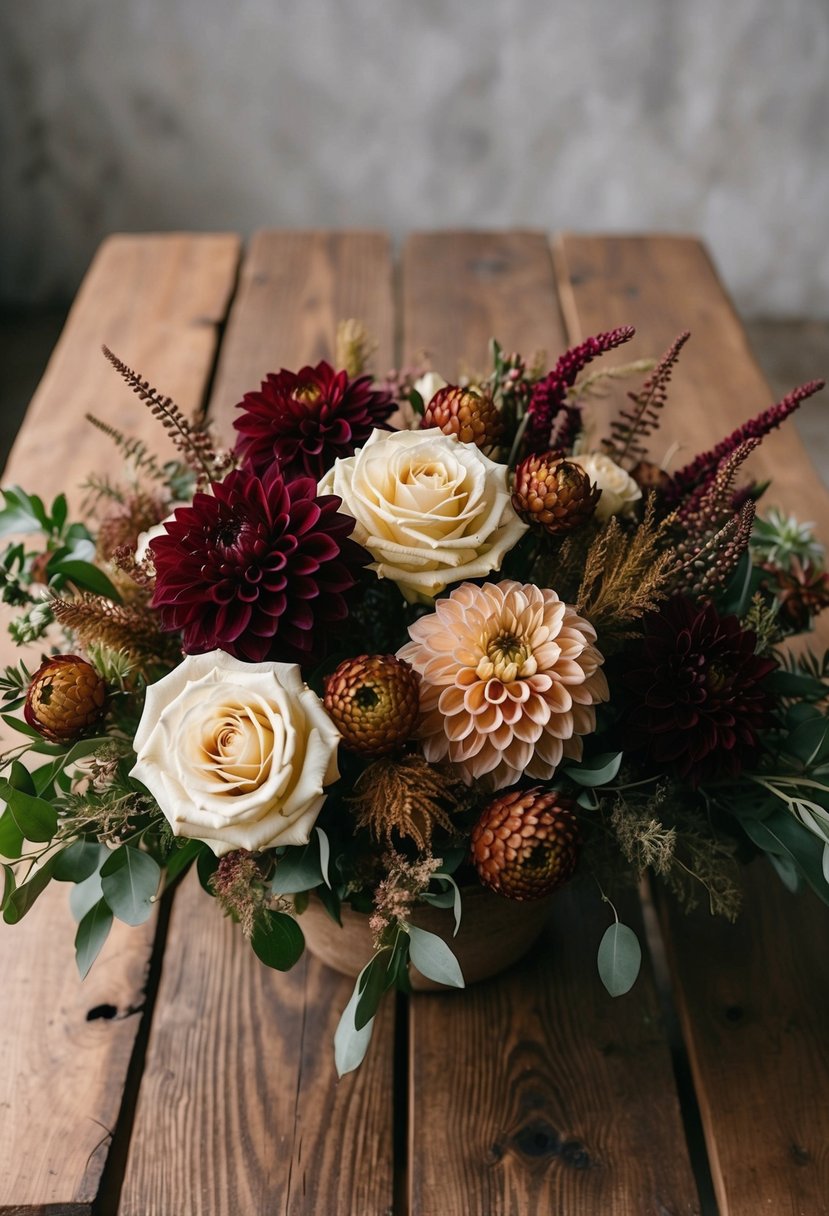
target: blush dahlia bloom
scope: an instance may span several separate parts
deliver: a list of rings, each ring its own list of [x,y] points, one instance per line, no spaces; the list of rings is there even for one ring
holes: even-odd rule
[[[264,659],[306,661],[318,652],[327,626],[347,617],[346,594],[354,585],[369,556],[349,537],[354,525],[352,518],[339,513],[340,500],[334,496],[318,496],[314,481],[302,478],[286,484],[274,468],[262,479],[239,469],[211,487],[212,493],[196,493],[191,506],[178,507],[164,525],[164,533],[149,542],[157,575],[151,606],[158,609],[164,630],[182,631],[184,652],[194,654],[220,649],[240,659],[261,663]]]
[[[644,751],[656,771],[670,770],[696,787],[703,780],[737,777],[746,765],[757,761],[761,748],[759,732],[771,723],[772,700],[763,681],[777,666],[775,659],[756,655],[756,633],[743,629],[737,616],[720,616],[711,603],[701,606],[684,597],[675,597],[647,620],[645,636],[631,657],[624,679],[634,700],[625,722],[628,749]]]
[[[506,580],[496,584],[463,584],[437,603],[434,613],[420,618],[409,629],[411,640],[398,653],[421,677],[421,723],[418,731],[427,761],[452,761],[469,785],[476,780],[492,790],[516,783],[524,774],[543,781],[551,778],[563,757],[580,759],[583,736],[595,730],[595,705],[609,697],[594,628],[551,590]]]
[[[318,481],[338,457],[348,457],[378,427],[382,428],[397,407],[390,393],[373,389],[370,375],[351,380],[345,371],[336,371],[323,360],[315,367],[306,366],[296,373],[284,369],[276,374],[269,374],[258,392],[248,392],[238,407],[243,413],[233,422],[238,434],[236,449],[247,469],[261,476],[276,462],[285,479],[307,475]]]

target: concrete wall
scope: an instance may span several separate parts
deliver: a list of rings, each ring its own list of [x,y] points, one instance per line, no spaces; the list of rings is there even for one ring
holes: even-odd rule
[[[1,0],[0,5],[0,215],[0,299],[41,301],[70,295],[102,234],[114,229],[231,228],[246,232],[263,225],[383,226],[399,235],[414,227],[526,225],[543,228],[691,230],[705,236],[744,311],[829,316],[828,0],[468,0],[466,4],[437,0]]]

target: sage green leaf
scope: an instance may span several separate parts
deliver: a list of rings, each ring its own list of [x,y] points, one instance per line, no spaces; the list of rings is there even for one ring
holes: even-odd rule
[[[5,908],[6,901],[11,895],[15,888],[15,878],[13,869],[7,865],[2,865],[0,868],[3,878],[2,896],[0,896],[0,908]]]
[[[6,804],[19,830],[27,840],[40,843],[51,841],[57,830],[57,811],[49,802],[15,788],[7,781],[0,781],[0,797]]]
[[[361,989],[354,1016],[354,1023],[357,1031],[361,1030],[375,1016],[382,997],[393,981],[394,976],[389,970],[391,959],[391,947],[385,947],[376,953],[361,973],[360,982]]]
[[[597,787],[607,784],[617,776],[622,760],[623,752],[602,753],[576,766],[566,766],[564,771],[569,778],[577,784],[587,787]]]
[[[100,872],[103,896],[116,917],[125,923],[135,926],[145,923],[151,912],[154,898],[158,890],[161,874],[159,864],[148,854],[128,845],[123,845],[109,855]]]
[[[52,858],[41,865],[27,881],[17,887],[10,894],[4,905],[3,918],[6,923],[11,924],[18,923],[30,909],[51,880]]]
[[[24,836],[8,807],[0,816],[0,856],[14,860],[20,858],[23,848]]]
[[[252,948],[262,963],[279,971],[289,971],[302,955],[305,943],[303,934],[296,920],[287,913],[268,911],[264,923],[257,925],[251,940]]]
[[[69,897],[70,910],[75,921],[79,923],[88,912],[103,896],[101,875],[99,871],[95,871],[87,878],[71,887]]]
[[[603,984],[611,996],[615,997],[623,995],[631,989],[639,974],[641,963],[641,948],[635,932],[625,925],[615,921],[604,933],[599,946],[597,960],[599,974]]]
[[[449,946],[437,935],[412,925],[405,926],[410,939],[410,958],[412,963],[423,976],[443,985],[460,988],[466,987],[458,961]]]
[[[97,871],[109,854],[106,847],[93,840],[77,839],[54,856],[53,877],[58,881],[80,884]]]
[[[793,863],[812,888],[824,902],[829,903],[829,885],[824,877],[823,866],[824,842],[811,832],[783,807],[761,820],[745,815],[740,817],[740,822],[747,835],[761,850],[787,859]]]
[[[369,963],[358,976],[351,996],[341,1016],[334,1035],[334,1050],[336,1071],[340,1078],[358,1067],[364,1058],[372,1037],[375,1019],[371,1019],[358,1031],[355,1024],[356,1009],[361,995],[360,984]]]
[[[88,911],[79,923],[75,938],[76,963],[81,979],[85,978],[104,944],[109,934],[113,921],[113,913],[102,898]]]
[[[324,830],[317,826],[314,829],[319,841],[319,847],[320,869],[324,884],[330,888],[331,884],[329,873],[330,853],[330,843],[327,835]]]
[[[320,863],[320,840],[315,834],[306,845],[289,846],[284,854],[277,858],[275,871],[270,885],[274,895],[281,896],[295,894],[299,892],[311,890],[321,885],[324,879]]]

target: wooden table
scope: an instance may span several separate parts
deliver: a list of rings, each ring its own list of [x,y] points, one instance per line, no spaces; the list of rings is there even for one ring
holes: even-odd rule
[[[816,899],[790,897],[764,862],[750,868],[746,909],[738,926],[664,909],[661,932],[650,916],[651,962],[628,998],[609,1000],[592,963],[607,917],[590,892],[563,895],[542,947],[507,975],[466,992],[386,1001],[366,1065],[337,1084],[330,1039],[352,984],[307,958],[288,976],[266,970],[190,878],[144,929],[119,928],[83,986],[75,974],[66,888],[52,888],[22,926],[0,929],[0,1213],[141,1216],[367,1216],[407,1212],[414,1216],[687,1216],[719,1210],[722,1216],[818,1216],[829,1211],[829,915]],[[639,331],[624,357],[659,354],[684,327],[694,332],[674,384],[666,435],[697,451],[771,400],[738,320],[700,243],[683,237],[548,237],[531,232],[417,234],[405,241],[398,267],[383,234],[262,232],[243,251],[234,235],[114,236],[104,243],[86,277],[11,457],[5,480],[45,494],[81,482],[89,470],[114,461],[111,447],[80,420],[87,410],[157,442],[158,428],[99,356],[102,341],[187,409],[206,408],[228,438],[235,402],[269,370],[330,356],[337,319],[357,315],[378,338],[377,370],[411,360],[425,347],[443,372],[484,365],[490,335],[509,348],[557,354],[569,342],[628,321]],[[756,465],[775,475],[774,498],[819,525],[829,541],[829,500],[792,428],[771,438]],[[634,899],[623,915],[641,926],[641,910]],[[664,943],[671,968],[660,986]]]

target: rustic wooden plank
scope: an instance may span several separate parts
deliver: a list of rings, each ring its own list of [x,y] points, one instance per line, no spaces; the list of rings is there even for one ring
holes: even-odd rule
[[[414,996],[410,1008],[410,1188],[412,1216],[463,1216],[470,1212],[540,1216],[551,1211],[638,1216],[646,1213],[697,1213],[696,1191],[689,1167],[668,1050],[651,974],[647,966],[631,995],[614,1003],[603,991],[592,960],[608,918],[594,891],[581,888],[556,900],[551,930],[530,958],[505,975],[460,994]],[[435,368],[451,376],[457,354],[480,368],[490,336],[524,352],[541,345],[552,358],[565,346],[547,241],[536,234],[472,234],[460,237],[413,237],[404,251],[404,358],[411,359],[421,344],[433,344]],[[638,924],[638,902],[634,899],[622,915]],[[438,346],[444,330],[452,338]]]
[[[746,903],[740,923],[733,927],[702,914],[688,919],[674,909],[666,909],[664,922],[678,1008],[682,1020],[700,1104],[721,1216],[752,1216],[759,1211],[820,1214],[829,1211],[829,1055],[826,1048],[829,968],[825,946],[829,912],[815,897],[792,899],[764,861],[757,861],[748,873]],[[689,455],[712,444],[751,414],[770,403],[770,393],[749,350],[743,330],[703,247],[695,240],[663,237],[629,238],[565,236],[556,243],[556,254],[568,327],[575,338],[622,322],[637,325],[635,354],[659,353],[677,332],[688,327],[693,333],[674,379],[664,426],[664,445],[681,438]],[[765,440],[753,467],[775,479],[770,499],[817,523],[824,539],[829,541],[829,498],[792,425]],[[829,639],[829,621],[823,620],[820,637]]]
[[[263,231],[255,234],[241,270],[236,305],[231,314],[210,402],[210,415],[224,440],[232,443],[234,408],[246,391],[257,387],[266,374],[285,366],[297,369],[301,363],[333,359],[337,322],[353,316],[364,323],[378,342],[373,369],[378,376],[386,373],[394,361],[394,305],[390,245],[386,234],[374,232],[318,232]]]
[[[83,985],[77,977],[73,954],[74,927],[66,902],[67,888],[51,887],[22,924],[0,930],[0,1022],[3,1044],[0,1054],[0,1213],[90,1213],[120,1110],[127,1069],[140,1019],[153,936],[152,923],[136,930],[117,924],[106,949]],[[85,280],[12,453],[4,480],[47,495],[78,483],[89,470],[113,465],[111,442],[83,423],[83,413],[90,408],[127,429],[146,430],[147,414],[108,368],[98,349],[104,340],[158,376],[187,408],[199,407],[213,365],[218,331],[235,278],[238,244],[234,236],[113,237],[102,246]],[[15,648],[5,636],[0,643],[0,663],[13,662]]]
[[[252,1216],[279,1211],[293,1216],[336,1213],[386,1214],[393,1203],[393,1002],[385,1002],[369,1055],[361,1070],[336,1083],[332,1035],[353,983],[307,958],[286,976],[270,972],[258,962],[236,928],[223,922],[219,911],[190,879],[174,905],[119,1212],[121,1216],[164,1216],[183,1210],[195,1216]],[[218,421],[228,435],[236,401],[269,370],[331,355],[339,317],[359,316],[379,339],[378,368],[392,364],[393,307],[388,245],[384,236],[263,233],[254,239],[228,326],[213,401]],[[368,276],[362,258],[374,268]]]

